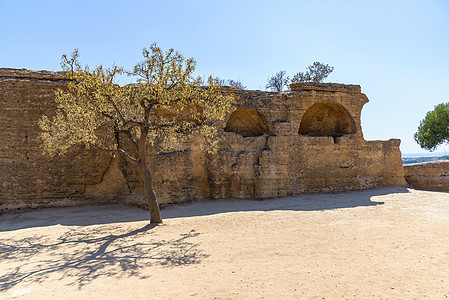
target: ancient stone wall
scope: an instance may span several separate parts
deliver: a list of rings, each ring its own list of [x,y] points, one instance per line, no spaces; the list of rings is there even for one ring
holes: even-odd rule
[[[419,163],[404,165],[405,178],[408,184],[417,189],[431,190],[442,191],[449,191],[449,161],[436,161]]]
[[[55,110],[54,95],[57,88],[64,88],[66,82],[63,74],[45,71],[38,72],[34,71],[9,69],[0,69],[0,199],[1,203],[0,209],[32,208],[46,206],[69,205],[99,200],[86,197],[86,185],[99,183],[111,160],[109,155],[85,150],[81,147],[72,148],[66,157],[51,157],[43,155],[40,147],[38,121],[43,114],[50,114]]]
[[[362,107],[368,100],[360,91],[360,87],[334,84],[319,84],[315,90],[312,84],[299,84],[292,85],[293,92],[273,93],[246,91],[235,92],[237,101],[237,111],[252,110],[260,115],[268,129],[265,133],[252,136],[236,133],[226,133],[218,154],[214,156],[208,167],[211,197],[218,198],[229,197],[246,198],[250,197],[261,198],[282,196],[301,193],[343,191],[369,188],[389,184],[404,185],[401,155],[399,149],[400,140],[378,141],[365,141],[361,130],[360,117]],[[251,118],[247,116],[248,123]],[[254,125],[257,129],[262,127]]]
[[[299,83],[292,85],[292,91],[278,93],[255,91],[244,91],[228,88],[223,91],[236,99],[235,109],[221,126],[222,130],[219,151],[213,155],[207,155],[201,151],[201,141],[195,138],[177,147],[177,151],[167,153],[156,150],[149,156],[150,166],[154,174],[156,192],[161,203],[178,202],[206,198],[267,198],[302,193],[343,191],[370,188],[385,185],[405,185],[404,176],[398,140],[380,141],[364,141],[360,120],[361,109],[368,100],[356,85]],[[114,158],[102,152],[88,151],[80,147],[71,149],[67,156],[51,158],[41,152],[40,147],[38,121],[42,114],[50,114],[55,110],[54,91],[65,86],[66,81],[62,73],[6,69],[0,69],[0,137],[0,165],[2,172],[0,176],[0,210],[76,204],[113,200],[144,205],[138,173],[120,157]]]

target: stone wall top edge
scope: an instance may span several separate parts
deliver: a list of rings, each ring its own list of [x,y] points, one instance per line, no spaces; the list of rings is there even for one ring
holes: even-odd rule
[[[399,147],[401,143],[401,140],[396,138],[390,138],[392,139],[384,140],[366,140],[367,143],[376,144],[376,143],[381,144],[397,146]]]
[[[297,82],[299,83],[294,83],[290,84],[290,87],[292,91],[310,90],[325,91],[336,92],[357,93],[361,93],[361,86],[359,85],[348,84],[330,83],[303,82]]]
[[[24,69],[4,68],[0,68],[0,79],[6,79],[4,78],[13,79],[31,79],[57,81],[62,80],[66,80],[68,79],[64,72],[58,72],[43,70],[36,71],[32,70]]]

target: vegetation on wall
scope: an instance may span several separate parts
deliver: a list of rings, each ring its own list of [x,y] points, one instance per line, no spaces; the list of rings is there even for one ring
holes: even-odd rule
[[[266,89],[278,92],[282,91],[284,88],[289,86],[289,83],[304,82],[315,82],[319,83],[329,76],[329,75],[334,69],[334,67],[319,62],[315,62],[308,67],[306,72],[298,72],[290,81],[290,77],[286,75],[286,71],[281,71],[270,77],[267,82]]]
[[[332,67],[326,64],[323,64],[319,62],[314,62],[312,65],[308,66],[307,71],[305,72],[298,72],[292,79],[292,83],[299,82],[307,81],[310,82],[316,82],[318,83],[323,81],[334,69],[334,67]]]
[[[246,90],[247,88],[243,83],[241,80],[228,80],[222,79],[218,77],[216,77],[214,78],[219,85],[224,86],[230,86],[230,87],[242,90]]]
[[[288,87],[289,81],[290,83],[290,78],[287,76],[285,71],[279,71],[279,72],[269,78],[267,83],[266,88],[267,89],[278,92],[282,91],[284,87]]]

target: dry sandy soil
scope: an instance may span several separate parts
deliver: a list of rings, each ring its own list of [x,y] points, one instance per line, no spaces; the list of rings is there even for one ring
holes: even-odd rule
[[[300,196],[261,201],[225,201],[203,202],[174,206],[163,210],[164,225],[154,227],[149,225],[147,211],[138,208],[115,205],[63,208],[0,215],[0,298],[15,299],[258,299],[446,299],[449,295],[449,194],[393,187],[350,193]]]

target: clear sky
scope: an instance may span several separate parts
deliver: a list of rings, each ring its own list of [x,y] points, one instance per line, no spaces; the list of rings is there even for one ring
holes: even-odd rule
[[[398,1],[392,0],[365,1],[325,0],[303,1],[187,0],[143,1],[84,1],[0,0],[0,67],[59,70],[61,54],[68,54],[75,48],[80,49],[82,64],[110,66],[114,63],[129,69],[141,59],[141,49],[156,41],[163,49],[174,48],[187,57],[194,57],[197,61],[197,75],[212,75],[227,79],[239,79],[250,89],[264,89],[268,78],[280,70],[285,70],[291,76],[317,61],[334,66],[334,71],[325,81],[360,85],[370,101],[362,111],[362,126],[366,140],[397,138],[402,140],[401,149],[403,153],[425,152],[412,139],[421,119],[439,103],[449,102],[449,0]],[[449,144],[436,150],[449,152]]]

